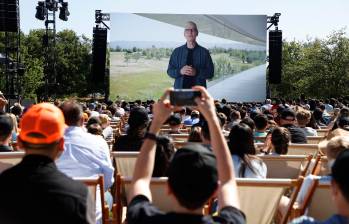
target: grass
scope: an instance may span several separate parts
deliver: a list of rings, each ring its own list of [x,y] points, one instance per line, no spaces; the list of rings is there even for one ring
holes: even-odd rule
[[[111,99],[116,99],[116,96],[118,96],[122,99],[130,101],[138,99],[144,100],[151,99],[158,99],[162,94],[166,88],[173,86],[174,79],[169,78],[166,72],[160,71],[146,71],[142,72],[138,72],[130,74],[120,74],[120,73],[116,76],[111,75],[110,80],[110,95]]]

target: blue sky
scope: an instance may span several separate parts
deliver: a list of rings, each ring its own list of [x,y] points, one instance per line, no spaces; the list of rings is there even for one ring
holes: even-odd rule
[[[68,0],[70,13],[71,14],[67,23],[57,19],[57,30],[68,29],[73,29],[80,35],[84,34],[91,38],[94,24],[94,9],[100,9],[106,12],[127,12],[150,13],[178,13],[218,14],[262,14],[271,15],[276,12],[280,12],[281,14],[279,26],[283,31],[284,38],[288,40],[305,40],[311,37],[316,37],[323,38],[330,34],[333,30],[337,30],[344,27],[349,27],[349,4],[349,0],[263,0],[245,0],[241,1],[231,0],[178,0],[174,1],[166,0]],[[31,29],[44,28],[44,23],[35,18],[35,8],[38,1],[28,0],[20,0],[21,28],[26,34]],[[349,33],[349,28],[347,28],[347,32]]]

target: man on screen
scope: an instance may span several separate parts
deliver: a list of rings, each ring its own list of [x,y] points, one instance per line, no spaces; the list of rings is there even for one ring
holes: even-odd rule
[[[214,68],[212,60],[209,51],[205,48],[197,44],[196,39],[198,35],[198,31],[197,27],[195,23],[191,21],[186,23],[184,32],[184,36],[186,39],[186,44],[175,49],[172,54],[169,63],[167,72],[169,76],[175,79],[174,86],[175,89],[189,89],[193,86],[198,85],[206,87],[206,79],[211,79],[214,74]]]

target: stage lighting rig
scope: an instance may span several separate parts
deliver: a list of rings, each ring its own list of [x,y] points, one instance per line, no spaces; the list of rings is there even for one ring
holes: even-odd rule
[[[100,10],[95,10],[95,22],[97,25],[98,26],[99,26],[101,22],[106,28],[110,29],[109,26],[108,26],[103,22],[106,21],[110,21],[110,14],[108,13],[102,13],[102,11]]]
[[[69,17],[70,13],[68,9],[68,2],[63,2],[61,3],[62,7],[61,5],[60,10],[59,18],[64,21],[67,21],[68,19],[68,15]]]
[[[38,5],[36,8],[36,12],[35,17],[40,20],[45,20],[47,14],[47,10],[45,6],[45,2],[44,1],[40,1],[39,0]]]
[[[276,13],[272,16],[268,16],[267,19],[267,23],[271,23],[267,29],[267,31],[270,27],[274,25],[275,26],[275,30],[278,30],[278,26],[279,18],[281,15],[281,13]]]

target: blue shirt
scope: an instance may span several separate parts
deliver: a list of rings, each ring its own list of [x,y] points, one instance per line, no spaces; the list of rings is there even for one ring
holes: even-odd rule
[[[206,79],[211,79],[214,75],[214,68],[212,60],[209,51],[205,48],[200,46],[197,43],[193,49],[193,56],[192,65],[196,70],[195,83],[193,84],[206,87]],[[174,86],[175,89],[179,89],[183,88],[183,84],[184,76],[180,72],[181,68],[187,65],[188,49],[186,44],[179,47],[174,50],[171,55],[168,67],[167,73],[170,77],[175,79]]]
[[[323,221],[317,221],[312,218],[307,216],[303,216],[292,221],[291,224],[348,224],[349,222],[349,218],[343,216],[337,215],[333,215],[328,219],[322,222]]]

